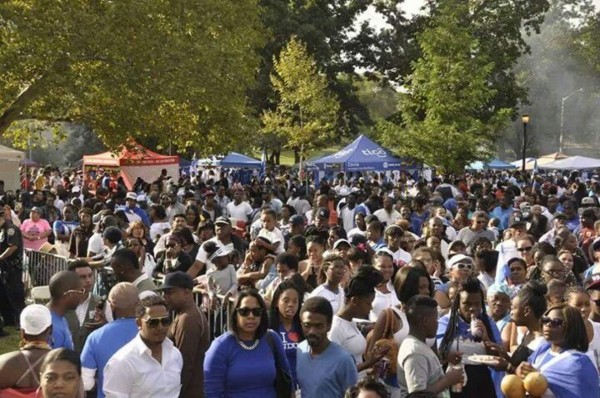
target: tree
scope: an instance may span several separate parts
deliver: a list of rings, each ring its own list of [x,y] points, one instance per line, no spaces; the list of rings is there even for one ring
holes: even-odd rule
[[[437,10],[428,27],[417,37],[423,56],[414,64],[414,72],[408,79],[408,94],[401,97],[400,107],[403,123],[400,127],[389,122],[382,125],[384,143],[399,152],[421,160],[446,172],[459,172],[470,162],[491,156],[498,133],[510,119],[511,109],[494,109],[492,116],[484,120],[480,119],[481,114],[489,112],[489,102],[497,92],[487,84],[494,69],[494,64],[485,53],[481,53],[479,40],[474,34],[470,23],[471,11],[468,3],[461,0],[447,0]]]
[[[359,59],[369,51],[370,42],[362,24],[357,23],[358,19],[375,0],[260,0],[260,5],[264,11],[261,15],[264,24],[272,33],[267,42],[261,50],[261,64],[257,75],[258,83],[250,92],[250,101],[258,116],[266,110],[273,110],[277,106],[278,96],[271,84],[271,76],[274,67],[273,61],[287,44],[293,35],[303,42],[314,59],[318,68],[327,79],[328,87],[336,96],[340,104],[337,123],[339,134],[354,135],[360,130],[361,126],[373,124],[365,107],[358,99],[352,80],[357,76],[356,68],[359,64]],[[271,144],[275,144],[270,137],[262,137],[261,141],[267,141]]]
[[[469,14],[465,16],[465,24],[468,23],[473,37],[478,38],[478,54],[485,55],[493,66],[486,79],[489,86],[494,89],[494,94],[488,101],[489,106],[481,108],[479,118],[486,121],[494,117],[499,109],[513,109],[511,116],[515,120],[518,106],[527,100],[527,90],[520,83],[514,72],[513,68],[521,56],[528,53],[529,47],[524,38],[534,33],[538,33],[549,6],[549,0],[488,0],[472,1],[462,0],[462,5],[470,4]],[[365,35],[371,39],[370,50],[361,60],[361,67],[376,71],[399,87],[405,85],[412,70],[412,64],[422,56],[416,37],[441,13],[446,11],[448,0],[426,0],[425,13],[407,18],[401,3],[393,0],[382,0],[376,3],[377,10],[386,24],[381,31]]]
[[[257,0],[201,0],[193,2],[158,0],[103,1],[65,0],[8,0],[0,4],[0,134],[9,134],[16,143],[26,141],[27,132],[14,126],[21,120],[64,121],[78,122],[92,128],[108,147],[118,147],[130,137],[142,142],[149,138],[156,138],[163,145],[172,144],[181,148],[192,147],[200,154],[220,152],[232,147],[257,123],[250,117],[246,102],[246,92],[255,81],[254,73],[259,64],[258,50],[267,36],[260,21]]]
[[[326,77],[318,71],[315,60],[308,54],[305,44],[293,36],[288,44],[282,51],[278,59],[274,59],[274,72],[271,76],[271,81],[278,98],[278,103],[275,110],[267,110],[262,114],[263,132],[278,137],[285,142],[287,147],[293,148],[301,154],[333,137],[337,120],[339,105],[334,95],[329,91]]]

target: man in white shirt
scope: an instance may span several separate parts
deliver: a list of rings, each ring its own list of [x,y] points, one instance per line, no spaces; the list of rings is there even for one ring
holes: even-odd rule
[[[105,367],[104,386],[104,393],[107,398],[179,398],[181,383],[181,372],[183,364],[182,355],[170,340],[166,338],[172,321],[163,298],[156,295],[150,295],[141,300],[136,310],[136,322],[140,330],[139,334],[131,341],[114,354]]]
[[[394,199],[388,196],[384,199],[383,204],[383,208],[376,211],[373,214],[386,226],[394,225],[401,217],[400,213],[393,208],[394,204]]]
[[[235,189],[233,196],[233,202],[228,203],[225,208],[229,217],[233,218],[237,221],[243,222],[245,227],[248,222],[253,210],[249,203],[243,201],[243,197],[244,193],[242,189]]]

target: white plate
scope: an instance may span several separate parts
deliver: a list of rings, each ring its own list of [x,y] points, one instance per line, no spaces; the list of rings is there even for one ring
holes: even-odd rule
[[[484,365],[497,365],[500,361],[500,357],[496,356],[486,355],[472,355],[467,358],[467,359],[472,362],[477,363]]]

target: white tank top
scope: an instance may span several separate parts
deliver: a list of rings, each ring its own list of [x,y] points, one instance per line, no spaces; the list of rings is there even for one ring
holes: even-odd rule
[[[401,310],[396,307],[392,307],[392,309],[396,315],[401,319],[402,325],[398,331],[394,333],[393,337],[399,347],[403,341],[409,334],[409,326],[407,318],[405,313]]]

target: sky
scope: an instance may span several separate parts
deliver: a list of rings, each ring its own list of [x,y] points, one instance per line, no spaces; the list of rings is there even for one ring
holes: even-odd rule
[[[420,8],[424,4],[424,0],[405,0],[400,6],[405,10],[408,15],[418,12]],[[381,17],[380,19],[372,9],[365,14],[365,18],[371,20],[373,24],[378,25],[382,22]],[[600,0],[593,0],[593,2],[598,9],[600,9]]]

